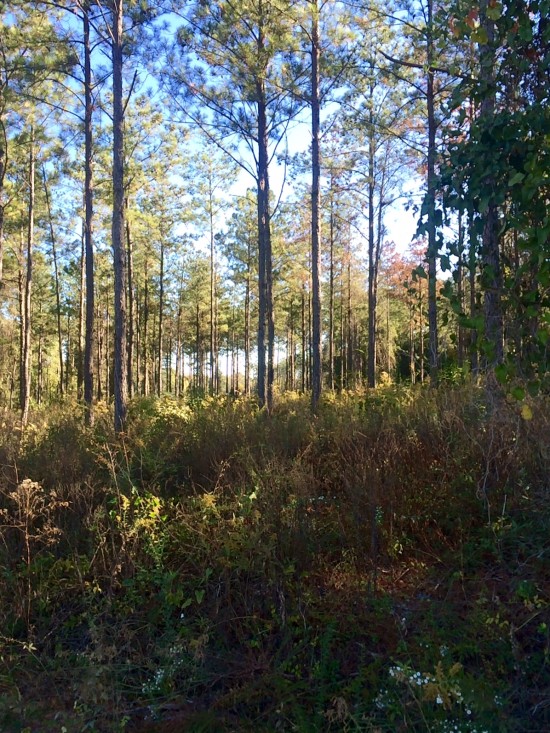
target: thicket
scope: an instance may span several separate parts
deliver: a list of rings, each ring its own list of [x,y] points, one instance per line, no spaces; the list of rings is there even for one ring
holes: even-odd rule
[[[306,397],[290,394],[280,398],[270,417],[245,399],[138,399],[131,404],[126,432],[115,437],[107,409],[98,409],[95,427],[87,429],[76,404],[35,412],[23,432],[18,427],[19,416],[4,411],[0,441],[0,730],[12,732],[142,731],[393,731],[524,732],[550,730],[550,636],[549,509],[550,413],[546,396],[519,404],[470,385],[427,390],[389,387],[361,395],[327,396],[313,418]]]

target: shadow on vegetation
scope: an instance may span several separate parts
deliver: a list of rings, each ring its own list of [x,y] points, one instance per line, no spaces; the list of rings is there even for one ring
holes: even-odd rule
[[[432,731],[468,733],[550,730],[549,415],[548,402],[488,404],[485,391],[469,386],[428,391],[388,388],[364,395],[326,396],[318,415],[312,418],[306,397],[284,395],[269,418],[246,399],[207,399],[190,403],[142,398],[132,404],[127,433],[115,438],[107,409],[99,409],[95,428],[87,430],[75,404],[36,414],[23,434],[14,415],[4,413],[0,451],[0,730],[8,732],[145,731],[300,731]]]

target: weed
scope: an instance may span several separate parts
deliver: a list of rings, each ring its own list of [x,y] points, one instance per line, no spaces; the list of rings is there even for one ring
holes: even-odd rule
[[[127,433],[114,436],[106,407],[99,406],[94,429],[85,429],[72,405],[33,415],[29,431],[0,436],[1,602],[0,728],[22,731],[42,716],[44,731],[99,731],[179,730],[337,731],[421,731],[452,732],[545,730],[550,727],[550,590],[548,584],[548,404],[541,396],[526,419],[519,406],[504,401],[494,410],[483,392],[454,376],[439,390],[406,389],[389,384],[369,394],[326,395],[313,419],[305,396],[282,396],[269,418],[246,399],[193,397],[192,402],[147,398],[131,403]],[[55,688],[55,704],[45,691]]]

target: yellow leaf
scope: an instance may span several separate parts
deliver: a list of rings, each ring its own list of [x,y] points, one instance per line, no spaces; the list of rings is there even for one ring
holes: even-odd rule
[[[528,404],[524,404],[521,409],[521,416],[522,416],[524,420],[530,420],[533,418],[533,414],[531,409],[529,405]]]

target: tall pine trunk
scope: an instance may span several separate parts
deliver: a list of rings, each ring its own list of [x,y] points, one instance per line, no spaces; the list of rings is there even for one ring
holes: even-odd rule
[[[331,182],[330,219],[329,243],[330,247],[329,280],[329,323],[328,346],[328,383],[331,390],[334,390],[335,385],[334,370],[334,360],[335,356],[334,343],[334,286],[335,282],[334,259],[334,240],[335,236],[334,227],[334,202],[332,188],[332,180]]]
[[[215,248],[213,198],[212,185],[210,185],[209,194],[209,206],[210,244],[210,380],[209,391],[210,395],[217,394],[218,390],[217,381],[217,354],[216,331],[216,286],[215,284],[216,276]]]
[[[484,295],[485,337],[487,341],[486,360],[488,367],[493,367],[503,361],[503,322],[501,301],[502,281],[498,229],[498,211],[494,193],[495,183],[494,174],[489,170],[484,180],[484,186],[489,196],[488,202],[483,221],[482,242],[482,284]],[[487,42],[479,45],[480,61],[480,81],[484,89],[480,110],[480,121],[482,128],[490,129],[495,112],[496,88],[494,69],[496,61],[493,47],[494,39],[494,21],[488,17],[488,0],[480,0],[480,24],[486,30]]]
[[[257,82],[258,106],[258,168],[257,191],[258,225],[258,241],[259,303],[258,326],[258,398],[260,407],[266,407],[269,414],[272,408],[273,396],[273,366],[274,330],[272,292],[271,231],[270,230],[268,161],[268,139],[265,86],[263,82]]]
[[[129,205],[127,195],[125,201],[125,205],[126,219],[125,223],[126,243],[127,268],[128,288],[128,333],[127,356],[127,367],[128,395],[130,399],[134,393],[134,364],[135,338],[135,324],[136,320],[135,315],[136,310],[135,301],[135,294],[133,278],[133,253],[130,222],[128,216]]]
[[[374,106],[374,81],[372,76],[375,71],[371,65],[371,78],[369,92],[369,170],[368,193],[368,336],[367,359],[367,385],[370,389],[376,386],[376,313],[377,308],[376,295],[377,263],[376,263],[374,213],[375,177],[375,153]]]
[[[82,223],[80,261],[79,313],[78,330],[78,354],[77,377],[77,399],[82,401],[83,395],[84,363],[85,341],[85,291],[86,287],[85,280],[85,224],[83,218]]]
[[[162,393],[163,386],[162,381],[162,359],[163,349],[164,327],[164,252],[165,248],[163,240],[161,241],[160,248],[160,263],[159,286],[159,314],[158,331],[157,354],[157,395],[160,397]]]
[[[8,159],[8,141],[3,115],[4,109],[2,104],[3,100],[0,96],[0,187],[0,291],[3,286],[3,266],[4,244],[4,222],[5,214],[4,191],[4,185]]]
[[[84,191],[85,213],[85,267],[86,289],[86,319],[83,376],[84,386],[85,420],[87,425],[92,425],[94,420],[93,410],[94,394],[94,371],[95,331],[94,321],[95,313],[93,230],[93,161],[92,138],[92,112],[93,108],[91,62],[89,3],[86,3],[83,9],[84,63],[84,83],[85,105],[84,131],[85,139],[85,172]]]
[[[54,269],[54,277],[58,342],[59,372],[59,382],[58,387],[60,395],[64,395],[64,376],[63,353],[63,346],[61,322],[61,304],[59,274],[56,240],[53,223],[49,192],[46,173],[44,166],[42,166],[42,174],[45,198],[48,217]]]
[[[150,391],[149,368],[149,318],[150,314],[149,291],[148,262],[148,255],[146,251],[144,261],[144,285],[143,296],[142,319],[142,385],[142,396],[148,396]]]
[[[251,332],[251,250],[250,239],[248,239],[247,250],[247,268],[245,292],[245,315],[244,346],[245,371],[244,380],[244,388],[246,396],[250,396],[250,368]]]
[[[433,27],[433,0],[428,0],[427,7],[428,16],[427,31],[427,92],[426,96],[427,104],[428,134],[427,167],[428,240],[428,249],[427,253],[428,265],[428,315],[429,337],[429,365],[431,385],[436,387],[438,379],[438,335],[437,312],[437,256],[438,252],[436,234],[436,177],[435,172],[436,150],[436,128],[433,60],[434,50]]]
[[[26,263],[26,270],[23,303],[21,368],[20,391],[21,419],[22,426],[27,424],[30,403],[31,385],[31,297],[33,269],[34,226],[35,204],[35,165],[34,130],[31,126],[29,145],[29,160],[28,183],[29,188]]]
[[[312,228],[311,252],[312,264],[312,369],[311,373],[312,407],[313,413],[317,410],[322,388],[322,358],[321,335],[321,293],[320,210],[320,147],[319,143],[320,129],[319,59],[320,55],[319,22],[319,11],[317,0],[312,0],[311,5],[312,22],[311,35],[311,100],[312,122],[312,183],[311,204],[312,216],[311,220]]]
[[[122,91],[123,47],[123,0],[114,0],[113,7],[112,42],[113,104],[113,185],[112,241],[114,264],[114,398],[114,425],[117,432],[123,431],[125,426],[128,394],[127,369],[127,314],[126,301],[127,279],[126,254],[124,243],[124,110]]]

